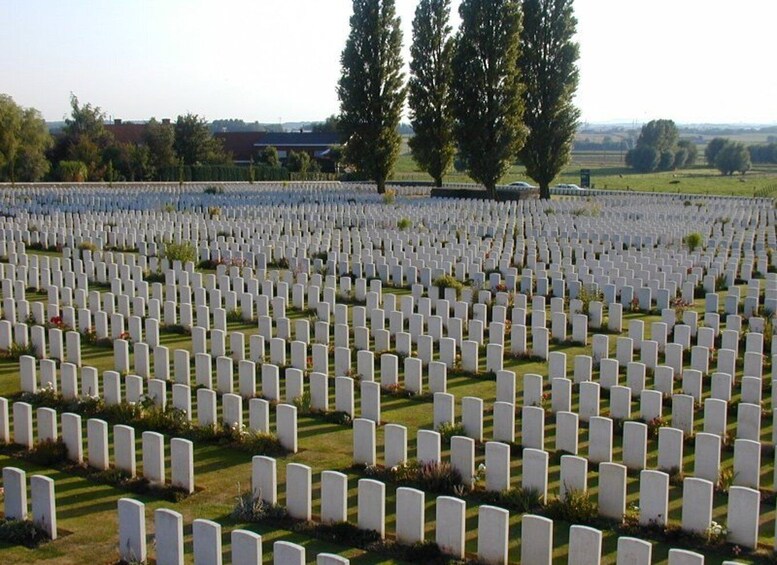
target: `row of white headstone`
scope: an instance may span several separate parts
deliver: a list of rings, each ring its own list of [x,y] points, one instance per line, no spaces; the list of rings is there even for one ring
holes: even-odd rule
[[[165,453],[165,435],[152,431],[144,431],[142,435],[142,476],[153,484],[162,485],[166,484]],[[171,485],[190,493],[194,492],[193,442],[182,438],[170,438],[171,469]],[[107,422],[91,417],[87,422],[87,453],[86,462],[89,467],[102,471],[110,469],[109,427]],[[114,466],[132,477],[136,476],[137,468],[135,428],[125,425],[114,425],[113,433]],[[33,417],[33,406],[25,402],[14,402],[12,406],[13,443],[31,450],[36,444],[33,435],[35,428]],[[67,449],[67,459],[77,463],[83,462],[83,434],[80,414],[62,413],[61,418],[62,431],[61,437]],[[57,410],[42,407],[36,410],[38,444],[57,441],[60,437]],[[0,440],[10,442],[8,404],[7,399],[0,397]]]
[[[30,479],[30,496],[33,524],[44,530],[51,540],[57,540],[57,519],[54,481],[50,478],[40,475],[33,475]],[[3,467],[2,472],[4,504],[4,519],[9,520],[28,520],[27,480],[25,471],[14,467]]]
[[[150,555],[147,546],[145,504],[133,499],[123,498],[118,501],[119,556],[123,561],[131,563],[145,563]],[[154,510],[155,537],[154,542],[156,564],[161,565],[183,565],[185,560],[183,518],[181,514],[169,509],[162,508]],[[221,525],[211,520],[195,519],[192,524],[193,564],[198,565],[223,565]],[[262,536],[248,530],[236,529],[230,533],[232,565],[261,565],[263,561]],[[273,543],[273,565],[305,565],[307,561],[305,547],[289,542],[277,541]],[[316,557],[316,565],[348,565],[348,559],[329,553],[319,553]]]

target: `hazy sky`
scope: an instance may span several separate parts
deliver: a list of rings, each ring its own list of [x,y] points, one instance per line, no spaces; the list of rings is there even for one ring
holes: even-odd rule
[[[69,93],[101,107],[109,116],[131,120],[174,116],[190,111],[212,119],[233,117],[264,122],[317,120],[338,111],[336,88],[340,68],[339,58],[348,33],[351,0],[0,0],[0,92],[10,94],[20,105],[37,107],[47,120],[60,120],[68,113]],[[585,121],[646,121],[653,118],[671,118],[681,122],[777,122],[777,73],[774,69],[774,26],[777,21],[777,0],[576,0],[581,81],[577,98]],[[396,0],[403,27],[406,58],[416,0]],[[460,0],[453,0],[455,26]]]

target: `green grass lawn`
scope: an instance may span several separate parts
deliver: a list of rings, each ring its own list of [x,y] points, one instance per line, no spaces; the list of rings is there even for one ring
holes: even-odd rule
[[[591,170],[591,183],[598,189],[646,191],[739,196],[752,196],[758,191],[771,190],[777,195],[777,165],[754,165],[753,169],[745,175],[723,176],[717,170],[709,168],[700,160],[695,168],[645,174],[635,172],[624,164],[620,153],[585,152],[572,154],[572,161],[562,172],[554,183],[580,183],[580,169],[587,168]],[[427,174],[420,170],[408,152],[403,152],[400,156],[393,176],[394,180],[432,180]],[[525,168],[514,165],[500,182],[504,184],[517,181],[526,181],[536,184],[526,176]],[[445,183],[474,183],[466,174],[452,170],[445,178]]]
[[[81,477],[57,470],[41,468],[26,461],[0,454],[0,466],[15,466],[52,477],[56,482],[58,517],[62,538],[34,550],[0,545],[0,563],[115,563],[117,536],[116,501],[123,496],[135,496],[119,489],[93,483]],[[301,543],[308,548],[308,560],[321,551],[335,552],[348,557],[356,564],[396,563],[379,554],[327,543],[285,530],[276,530],[266,525],[237,524],[230,516],[238,492],[250,489],[250,454],[210,444],[196,444],[194,453],[196,494],[178,503],[160,501],[144,496],[136,497],[147,504],[147,532],[153,534],[153,509],[171,508],[184,514],[187,549],[187,563],[191,562],[191,521],[197,518],[214,519],[223,525],[225,562],[229,562],[229,532],[236,527],[246,527],[264,535],[265,563],[272,549],[272,542],[280,539]],[[313,467],[313,514],[319,513],[320,471],[339,470],[349,475],[349,521],[356,523],[356,491],[359,474],[351,468],[352,433],[350,427],[324,422],[318,418],[302,417],[299,422],[299,453],[278,459],[279,502],[285,501],[285,466],[292,461]],[[404,424],[408,429],[408,456],[414,458],[416,430],[432,428],[432,403],[427,399],[416,399],[383,394],[382,417],[385,422]],[[457,397],[457,419],[460,415],[460,399],[465,395],[483,398],[486,409],[494,403],[497,383],[486,376],[455,373],[448,379],[448,390]],[[17,363],[0,362],[0,396],[11,396],[19,391]],[[520,405],[522,376],[528,373],[547,375],[547,364],[522,360],[506,360],[506,367],[518,375],[518,401]],[[774,502],[764,501],[761,512],[762,522],[760,541],[766,549],[774,546]],[[83,363],[103,371],[114,367],[110,350],[84,346]],[[478,497],[468,496],[467,529],[467,552],[473,557],[476,551]],[[554,528],[555,549],[554,562],[566,564],[568,524],[556,520]],[[510,561],[518,563],[520,554],[520,513],[511,511]],[[520,486],[521,469],[520,444],[520,421],[517,417],[516,445],[512,449],[512,486]],[[570,374],[574,354],[592,354],[590,345],[553,344],[550,350],[567,352]],[[394,530],[395,484],[386,488],[386,530],[390,535]],[[605,531],[603,542],[603,563],[614,563],[617,537],[613,531]],[[171,349],[191,349],[191,337],[164,333],[161,342]],[[670,492],[670,521],[679,524],[682,487],[673,486]],[[552,453],[555,443],[555,420],[549,413],[546,417],[545,448]],[[549,496],[558,492],[560,471],[558,459],[551,457]],[[427,539],[434,539],[434,495],[427,493]],[[658,316],[636,312],[624,314],[624,327],[633,319],[643,319],[649,337],[650,322],[659,320]],[[764,456],[761,480],[771,486],[774,469],[773,456]],[[725,495],[716,495],[713,520],[726,522]],[[638,474],[630,472],[628,481],[629,505],[638,501]],[[654,546],[654,563],[664,562],[670,545],[657,542]],[[684,472],[691,473],[693,469],[693,443],[685,443]],[[714,549],[704,550],[708,563],[719,563],[731,557]],[[648,469],[655,467],[657,456],[657,439],[649,439]],[[588,438],[587,426],[581,423],[579,454],[586,455]],[[596,497],[598,477],[592,464],[589,468],[589,491]],[[256,333],[255,324],[232,323],[229,330]],[[761,439],[771,443],[771,418],[764,420]],[[621,461],[621,436],[617,433],[613,448],[613,461]],[[733,466],[733,450],[725,449],[722,456],[723,468]],[[484,438],[492,438],[492,418],[486,413],[484,424]],[[763,393],[765,410],[771,414],[771,396],[767,385]],[[380,462],[383,454],[383,430],[379,428],[377,454]],[[767,557],[744,555],[741,562],[764,562]],[[603,392],[601,402],[602,416],[607,414],[607,394]],[[703,411],[696,411],[696,429],[700,431]],[[478,449],[476,465],[484,461],[483,449]],[[729,415],[729,430],[735,429],[736,417]],[[709,379],[705,379],[704,396],[709,397]],[[671,408],[665,404],[664,415],[670,421]],[[573,396],[573,410],[579,405],[576,389]],[[610,336],[610,347],[614,354],[616,336]],[[333,386],[330,382],[330,405],[334,405]],[[703,301],[697,300],[694,308],[703,310]],[[633,405],[634,418],[638,413],[638,398]],[[480,360],[481,371],[485,370],[485,355]],[[671,546],[683,547],[682,537]],[[551,387],[545,377],[545,391]],[[303,316],[300,311],[289,317]],[[449,459],[447,449],[442,459]],[[649,376],[647,386],[653,385]]]

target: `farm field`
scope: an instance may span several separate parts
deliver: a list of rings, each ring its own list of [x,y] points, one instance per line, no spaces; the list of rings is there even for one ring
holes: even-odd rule
[[[667,172],[637,173],[623,164],[619,153],[597,153],[573,153],[573,160],[562,172],[553,184],[562,183],[580,184],[580,169],[587,168],[591,170],[591,181],[596,189],[629,190],[640,192],[659,192],[735,196],[771,196],[777,193],[777,165],[756,165],[745,175],[723,176],[717,171],[701,165],[693,168]],[[419,170],[409,154],[401,154],[393,179],[398,180],[431,180],[428,175]],[[513,166],[501,182],[505,184],[521,180],[535,184],[520,166]],[[473,183],[466,174],[453,171],[444,178],[446,183]]]
[[[650,563],[668,563],[670,549],[686,549],[704,557],[702,563],[767,563],[775,560],[775,466],[772,381],[777,268],[774,204],[751,196],[754,183],[777,183],[777,168],[752,172],[744,184],[694,168],[687,176],[630,175],[590,154],[573,163],[559,181],[574,182],[574,170],[590,166],[596,187],[644,189],[654,183],[656,193],[504,204],[437,201],[400,188],[394,202],[379,197],[371,186],[305,183],[289,186],[218,185],[8,188],[0,192],[0,351],[0,396],[8,399],[10,442],[0,447],[0,464],[54,479],[59,538],[32,548],[0,542],[0,563],[119,563],[118,500],[127,497],[144,503],[149,563],[155,563],[165,540],[154,540],[156,509],[181,513],[184,562],[195,563],[194,519],[218,522],[224,564],[233,562],[230,533],[237,528],[262,535],[263,563],[273,563],[275,541],[299,544],[312,564],[319,553],[335,553],[355,563],[489,562],[480,508],[494,506],[508,510],[505,562],[532,563],[525,551],[552,553],[552,563],[566,563],[574,552],[594,553],[596,531],[602,546],[592,563],[617,563],[619,538],[637,538],[652,543]],[[138,476],[147,473],[144,431],[160,432],[164,438],[163,477],[170,486],[173,437],[192,440],[194,491],[185,495],[117,483],[118,424],[131,424]],[[54,408],[64,435],[64,412],[82,416],[84,462],[72,462],[73,455],[37,464],[19,435],[24,402],[30,404],[34,453],[40,450],[40,408]],[[397,543],[401,486],[424,491],[420,523],[426,545]],[[237,502],[270,495],[253,486],[256,454],[276,459],[278,507],[235,513]],[[347,476],[344,510],[349,525],[325,528],[323,470]],[[87,429],[89,418],[106,420],[108,471],[94,472]],[[286,476],[289,464],[307,465],[310,473],[309,521],[288,515],[305,486]],[[378,524],[364,478],[384,483],[384,539],[364,524]],[[710,505],[693,515],[707,527],[691,533],[686,484],[696,484]],[[440,495],[463,502],[462,527],[444,531]],[[526,516],[552,518],[550,538],[521,536]],[[406,464],[384,465],[398,447],[391,424],[404,427]],[[408,472],[422,457],[437,479]],[[133,410],[127,402],[139,382],[144,393]],[[617,518],[603,515],[603,503],[622,507]],[[582,525],[595,538],[570,536],[571,527]],[[255,424],[256,398],[270,425]],[[213,423],[205,419],[208,398],[214,401]],[[414,175],[405,155],[398,174]],[[672,448],[665,427],[681,438]],[[670,194],[678,187],[702,197]],[[109,389],[125,402],[109,401]]]

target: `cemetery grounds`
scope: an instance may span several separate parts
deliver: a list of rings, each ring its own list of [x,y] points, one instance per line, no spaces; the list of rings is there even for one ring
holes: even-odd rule
[[[205,185],[166,186],[6,188],[0,196],[2,263],[21,265],[46,258],[52,266],[75,260],[142,265],[142,276],[163,284],[170,269],[270,280],[310,281],[315,276],[327,286],[341,289],[339,276],[349,274],[363,243],[388,264],[406,266],[400,283],[388,267],[370,273],[369,289],[398,297],[428,297],[443,274],[456,276],[456,262],[468,265],[459,272],[458,299],[483,303],[490,322],[494,306],[505,305],[509,322],[520,294],[525,295],[526,349],[517,353],[509,323],[504,325],[503,369],[515,372],[515,438],[511,445],[510,484],[516,490],[522,485],[522,412],[524,375],[542,375],[543,447],[548,453],[547,493],[549,502],[559,494],[561,453],[555,450],[557,435],[547,360],[538,357],[531,330],[535,314],[552,333],[546,353],[567,355],[561,376],[570,378],[570,412],[581,414],[581,385],[576,374],[576,356],[593,356],[594,335],[608,336],[606,357],[615,358],[617,337],[657,340],[650,332],[659,322],[693,325],[693,343],[711,313],[719,314],[719,325],[691,420],[693,434],[705,429],[703,401],[712,397],[711,378],[726,321],[727,298],[738,287],[742,299],[736,301],[741,337],[720,462],[722,480],[714,492],[712,520],[725,525],[734,461],[733,440],[738,437],[737,408],[742,399],[743,358],[754,318],[762,323],[761,457],[758,550],[704,544],[678,531],[682,513],[682,477],[694,474],[694,440],[685,438],[681,470],[672,472],[669,489],[669,534],[636,527],[630,533],[602,526],[602,563],[615,563],[617,537],[626,534],[653,541],[653,563],[664,563],[670,548],[687,548],[705,555],[707,561],[770,562],[774,543],[774,461],[771,376],[773,343],[769,277],[775,269],[775,212],[771,200],[678,195],[590,194],[590,198],[558,197],[549,202],[491,203],[432,201],[420,190],[399,188],[395,203],[387,203],[370,187],[308,184],[293,187],[226,185],[224,194],[204,194]],[[386,563],[398,561],[379,552],[333,543],[271,523],[245,523],[231,517],[238,496],[251,488],[251,453],[212,442],[194,442],[195,493],[176,503],[98,483],[60,465],[38,466],[7,445],[0,454],[0,467],[12,466],[55,479],[60,538],[33,549],[0,544],[1,563],[117,563],[117,499],[132,497],[146,503],[147,531],[153,533],[153,509],[171,508],[184,515],[186,560],[192,562],[191,522],[199,517],[217,521],[223,527],[225,562],[229,562],[229,531],[242,527],[262,534],[265,563],[271,557],[273,541],[284,540],[305,545],[309,558],[325,551],[348,557],[352,563]],[[320,472],[335,469],[348,475],[348,519],[357,523],[357,480],[371,475],[353,462],[353,428],[321,414],[305,414],[305,402],[298,402],[298,452],[277,456],[279,503],[284,504],[286,464],[302,463],[313,469],[312,514],[320,515]],[[388,352],[399,357],[399,384],[381,392],[380,421],[406,426],[408,457],[414,459],[418,430],[434,430],[434,403],[425,366],[421,394],[405,391],[403,360],[418,354],[415,343],[410,354],[398,354],[394,334]],[[455,420],[461,422],[461,400],[467,396],[484,400],[482,441],[476,444],[474,468],[484,463],[484,443],[494,436],[495,373],[486,366],[490,327],[486,324],[476,370],[464,370],[460,351],[447,370],[447,392],[455,398]],[[621,330],[611,328],[602,290],[608,269],[623,259],[643,288],[658,286],[643,278],[666,269],[663,282],[678,281],[663,313],[656,292],[642,305],[637,293],[623,305]],[[486,495],[482,469],[471,492],[460,493],[466,504],[466,558],[477,557],[478,506],[487,503],[510,508],[509,561],[520,562],[521,501],[518,490],[501,499]],[[671,395],[661,399],[662,418],[649,421],[645,469],[658,468],[657,427],[673,425]],[[187,235],[197,249],[196,267],[159,261],[166,240],[187,241]],[[100,375],[116,368],[112,349],[82,341],[81,365],[96,368]],[[21,398],[19,360],[0,361],[0,395],[12,402]],[[553,329],[550,273],[565,280],[564,324]],[[570,523],[556,519],[553,531],[553,562],[567,562]],[[163,326],[158,340],[171,351],[192,349],[192,336]],[[639,512],[640,470],[628,470],[627,509],[631,523]],[[601,386],[599,416],[610,415],[610,399],[596,360],[587,378]],[[239,331],[248,337],[259,332],[257,320],[228,316],[227,335]],[[386,532],[389,539],[395,530],[395,482],[386,484]],[[45,326],[53,324],[46,290],[27,285],[26,300],[45,304]],[[320,312],[287,304],[286,319],[310,321],[311,332]],[[426,492],[426,539],[435,540],[435,493]],[[572,340],[572,307],[579,313],[588,314],[584,343]],[[615,421],[611,461],[623,462],[623,426]],[[368,301],[351,291],[335,300],[348,306],[348,318]],[[328,344],[329,404],[334,404],[334,331]],[[590,499],[597,501],[599,476],[595,464],[589,463],[586,479]],[[111,280],[89,277],[89,289],[103,295],[117,288]],[[588,425],[581,417],[578,455],[589,454]],[[669,393],[693,392],[695,383],[685,384],[677,371]],[[691,231],[702,234],[703,245],[692,252],[682,241]],[[375,354],[375,380],[381,383],[381,355],[372,336],[369,346]],[[383,462],[384,425],[377,426],[377,463]],[[630,401],[631,420],[640,421],[639,394]],[[656,388],[655,369],[647,369],[644,387]],[[353,332],[350,376],[358,380]],[[415,287],[407,282],[409,264],[418,265]],[[460,424],[443,429],[445,436],[465,434]],[[715,311],[710,313],[707,301],[714,292],[720,299]],[[441,460],[450,461],[450,446],[443,438]],[[684,370],[692,367],[688,348],[680,358]],[[348,261],[343,272],[334,251],[343,251]],[[600,327],[594,327],[591,311],[601,309]],[[619,385],[627,382],[626,365],[619,366]],[[657,364],[665,364],[664,347],[658,347]],[[757,284],[755,308],[747,301]],[[539,299],[541,283],[547,296],[544,307]],[[411,224],[400,230],[396,225],[406,218]],[[578,274],[584,264],[595,274]],[[362,409],[357,391],[355,417]]]

